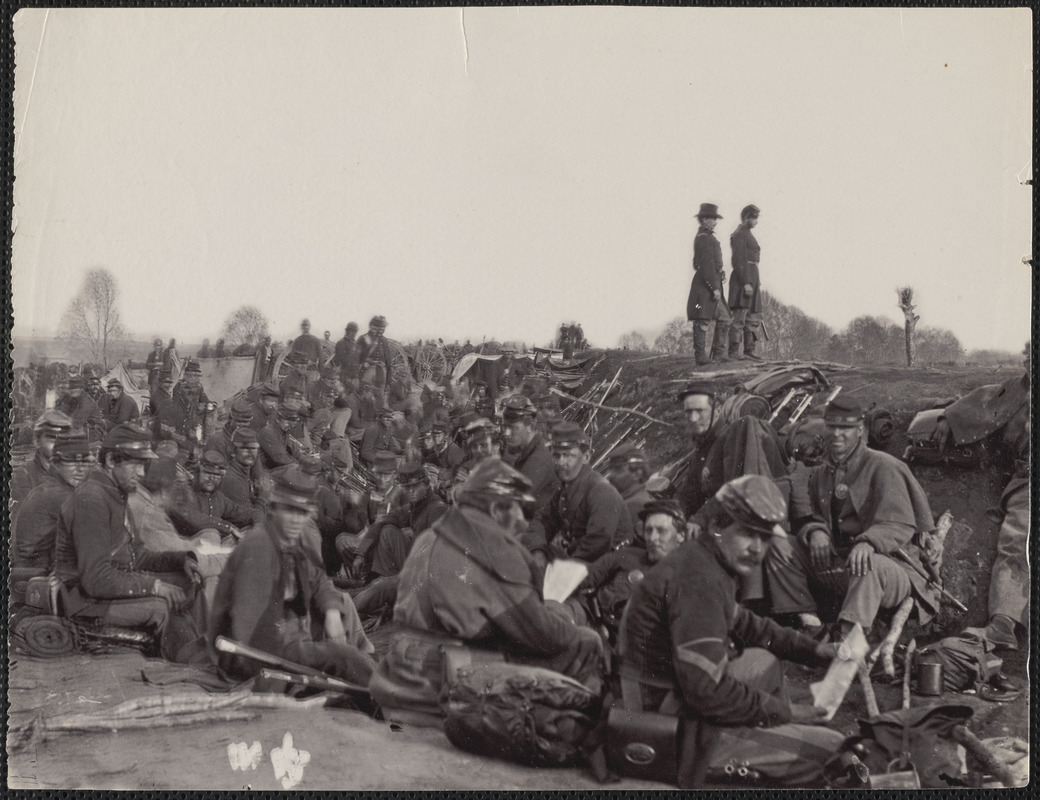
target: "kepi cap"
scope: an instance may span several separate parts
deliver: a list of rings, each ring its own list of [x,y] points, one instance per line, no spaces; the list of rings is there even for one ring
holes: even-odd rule
[[[57,435],[52,457],[53,461],[65,463],[94,463],[96,459],[88,437],[86,431],[81,429],[60,431]]]
[[[771,479],[758,475],[744,475],[723,485],[715,495],[715,499],[732,518],[746,528],[758,532],[767,533],[780,538],[786,538],[787,534],[780,524],[787,519],[787,505],[779,489]]]
[[[151,448],[149,434],[144,430],[129,423],[123,423],[114,427],[107,433],[102,441],[102,447],[107,450],[117,451],[139,460],[152,460],[158,458]]]
[[[467,495],[488,497],[524,503],[533,503],[535,499],[532,493],[532,485],[529,479],[521,473],[508,465],[496,456],[490,456],[480,461],[466,480],[459,488],[459,498],[464,499]]]
[[[397,457],[393,452],[386,450],[380,450],[375,453],[373,461],[372,471],[377,473],[388,474],[396,474],[397,468]]]
[[[713,399],[717,396],[717,390],[715,386],[712,382],[703,380],[694,380],[688,382],[680,391],[677,396],[677,400],[681,403],[686,396],[697,394],[703,394],[708,396]]]
[[[503,409],[503,418],[506,423],[512,423],[521,420],[533,420],[536,415],[537,410],[529,398],[522,395],[513,395],[505,401]]]
[[[203,454],[199,460],[199,469],[202,471],[215,474],[223,474],[226,470],[227,465],[226,460],[222,454],[214,450],[208,450]]]
[[[552,448],[561,448],[565,449],[575,447],[588,448],[590,443],[588,437],[579,425],[575,423],[567,421],[562,421],[554,426],[551,432],[551,444]]]
[[[685,517],[677,501],[666,499],[652,499],[644,504],[638,514],[640,520],[645,522],[651,515],[658,514],[664,514],[674,519],[679,527],[685,530]]]
[[[270,503],[289,506],[308,511],[314,508],[314,494],[317,488],[316,480],[313,475],[307,475],[298,465],[293,464],[278,472],[274,477],[274,484],[270,498]]]
[[[857,427],[863,420],[863,410],[855,399],[839,395],[829,402],[824,412],[824,422],[831,427]]]
[[[54,409],[46,409],[34,423],[33,430],[35,434],[44,433],[57,433],[70,430],[72,426],[72,420],[64,413]]]

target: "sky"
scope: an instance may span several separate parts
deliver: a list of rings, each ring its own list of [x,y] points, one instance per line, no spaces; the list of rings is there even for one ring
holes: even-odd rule
[[[895,288],[913,285],[922,326],[950,328],[966,348],[1020,350],[1030,331],[1031,257],[1032,21],[1030,9],[740,9],[527,7],[450,9],[24,9],[16,14],[15,197],[12,273],[15,336],[51,335],[90,267],[105,267],[119,280],[122,320],[136,338],[215,339],[225,318],[242,304],[256,305],[268,316],[274,338],[293,337],[302,318],[339,339],[347,322],[384,314],[390,338],[499,339],[544,344],[562,321],[579,321],[592,344],[612,347],[627,330],[654,330],[685,313],[698,204],[715,202],[723,216],[717,230],[729,271],[729,237],[745,204],[759,205],[762,284],[773,295],[838,329],[859,315],[883,315],[901,323]]]

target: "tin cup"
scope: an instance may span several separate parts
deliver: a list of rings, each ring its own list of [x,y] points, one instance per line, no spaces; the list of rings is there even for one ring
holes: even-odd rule
[[[940,663],[931,663],[925,662],[918,664],[917,683],[917,690],[919,694],[930,696],[938,696],[942,694],[943,690],[943,665]]]

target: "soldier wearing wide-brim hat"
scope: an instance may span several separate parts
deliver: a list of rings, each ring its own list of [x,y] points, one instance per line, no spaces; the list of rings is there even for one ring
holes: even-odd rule
[[[759,268],[761,249],[752,231],[757,224],[761,211],[752,203],[741,210],[741,222],[731,235],[730,240],[732,257],[729,287],[729,306],[733,319],[729,332],[729,358],[736,360],[747,358],[758,361],[763,358],[755,351],[762,332],[762,305]]]
[[[339,591],[321,568],[308,555],[306,540],[317,485],[313,476],[304,474],[298,466],[291,466],[276,477],[266,518],[234,549],[220,577],[208,636],[210,650],[222,672],[237,679],[254,676],[260,671],[257,663],[217,653],[214,644],[217,636],[225,636],[289,660],[363,686],[367,684],[376,663],[361,649],[368,644],[362,632],[353,630],[356,615],[348,597]],[[311,633],[321,628],[323,635],[316,639]]]
[[[717,221],[722,218],[716,205],[703,202],[697,215],[699,228],[694,240],[693,265],[694,274],[687,303],[687,319],[693,322],[694,345],[697,364],[702,365],[714,360],[727,361],[728,332],[731,316],[723,295],[725,278],[721,246],[714,234]],[[706,350],[708,326],[715,321],[715,331],[711,354]]]

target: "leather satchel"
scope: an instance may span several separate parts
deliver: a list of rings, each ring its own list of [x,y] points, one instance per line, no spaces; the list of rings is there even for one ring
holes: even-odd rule
[[[617,707],[610,709],[607,722],[607,761],[611,770],[622,776],[655,780],[675,785],[678,779],[680,718],[674,716],[650,712],[630,711]]]

